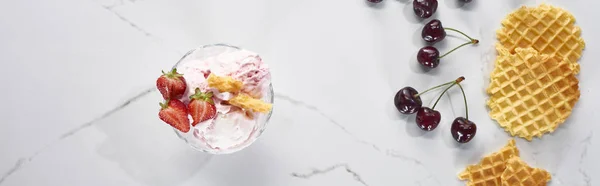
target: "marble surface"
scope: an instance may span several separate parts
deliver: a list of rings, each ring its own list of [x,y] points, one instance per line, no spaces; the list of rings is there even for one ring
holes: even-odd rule
[[[422,46],[419,36],[423,21],[415,19],[408,0],[387,0],[379,6],[370,6],[362,0],[230,0],[64,0],[60,1],[21,0],[17,1],[0,1],[0,52],[3,106],[0,132],[0,186],[79,185],[185,186],[200,185],[223,186],[276,186],[337,185],[360,186],[415,185],[464,185],[455,176],[463,167],[500,148],[510,137],[487,116],[484,90],[489,63],[493,58],[494,33],[504,15],[523,4],[532,5],[543,2],[531,0],[478,0],[463,7],[452,0],[441,0],[436,16],[446,26],[458,28],[481,40],[481,45],[463,49],[445,58],[438,69],[424,73],[415,64],[416,51]],[[255,144],[235,154],[214,156],[194,151],[176,137],[172,130],[156,117],[160,95],[154,88],[154,81],[161,69],[169,69],[189,48],[212,43],[228,43],[259,52],[271,67],[276,95],[274,114],[265,133]],[[554,133],[533,141],[517,140],[523,158],[531,165],[549,170],[553,176],[552,185],[599,185],[600,167],[600,138],[598,84],[600,64],[594,52],[598,50],[600,28],[597,24],[599,1],[583,0],[547,0],[574,12],[588,45],[581,60],[580,86],[582,94],[572,116]],[[465,115],[459,90],[453,90],[441,100],[442,124],[436,131],[423,133],[413,123],[414,117],[399,116],[392,103],[393,96],[398,89],[409,85],[421,90],[463,75],[468,79],[463,83],[468,95],[471,119],[478,124],[477,137],[467,145],[456,145],[449,134],[449,125],[454,117]],[[464,41],[451,35],[439,47],[444,52]],[[435,98],[432,94],[424,96],[426,104]]]

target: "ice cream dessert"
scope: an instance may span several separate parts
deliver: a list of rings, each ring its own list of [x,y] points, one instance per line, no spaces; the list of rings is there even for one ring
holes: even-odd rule
[[[174,127],[183,138],[194,146],[210,151],[225,151],[249,145],[256,137],[255,133],[260,129],[261,122],[266,122],[265,117],[270,114],[272,106],[268,97],[272,97],[271,80],[269,68],[256,53],[241,49],[221,51],[211,55],[199,55],[189,54],[180,61],[174,70],[161,76],[157,82],[157,86],[163,95],[165,101],[159,114],[162,120]],[[176,81],[175,85],[186,84],[183,92],[180,87],[159,84],[163,76],[172,81]],[[186,106],[187,114],[182,113],[184,109],[177,110],[173,108],[180,108],[182,104]],[[175,105],[172,109],[168,106]],[[177,95],[172,95],[174,91]],[[171,102],[181,102],[175,104]]]

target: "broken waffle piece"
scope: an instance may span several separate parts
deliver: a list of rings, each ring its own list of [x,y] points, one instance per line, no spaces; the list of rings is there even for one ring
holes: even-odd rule
[[[216,89],[220,91],[218,92],[226,92],[235,93],[239,92],[242,88],[244,84],[240,81],[236,80],[231,77],[227,76],[219,76],[212,74],[210,74],[207,79],[208,86]]]
[[[533,168],[528,165],[517,156],[514,156],[507,161],[505,172],[502,173],[501,178],[502,182],[502,186],[546,186],[549,181],[551,180],[551,176],[549,172],[545,170],[537,168]]]
[[[241,93],[236,96],[232,98],[228,101],[229,103],[230,104],[235,106],[240,107],[246,110],[251,110],[257,112],[266,113],[270,112],[272,108],[272,104],[268,103],[265,102],[259,99],[256,99],[246,94]]]
[[[503,148],[498,151],[491,154],[482,158],[478,164],[470,165],[465,168],[457,177],[461,180],[467,180],[467,186],[501,186],[501,176],[506,168],[506,164],[508,160],[512,157],[519,156],[519,150],[517,149],[515,140],[511,139]]]

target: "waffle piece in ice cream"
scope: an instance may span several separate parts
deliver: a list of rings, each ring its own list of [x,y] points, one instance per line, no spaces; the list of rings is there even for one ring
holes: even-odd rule
[[[259,99],[256,99],[246,94],[242,93],[240,93],[234,97],[229,100],[229,104],[242,108],[246,110],[251,110],[255,112],[267,113],[271,111],[272,107],[272,104],[267,103]]]
[[[244,84],[240,81],[236,80],[231,77],[227,76],[219,76],[212,74],[210,74],[207,79],[207,83],[209,87],[217,89],[220,92],[226,92],[235,93],[239,92],[242,88]]]

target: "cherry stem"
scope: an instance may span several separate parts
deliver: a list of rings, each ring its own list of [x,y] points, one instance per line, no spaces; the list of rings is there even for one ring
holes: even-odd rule
[[[455,85],[457,84],[454,82],[453,83],[453,84],[447,87],[440,95],[436,101],[431,109],[435,109],[435,108],[437,104],[441,98],[449,89]]]
[[[473,38],[472,38],[466,34],[456,29],[447,27],[444,27],[445,30],[449,30],[459,33],[464,36],[467,37],[470,41],[474,43],[478,43],[478,40]]]
[[[471,44],[475,44],[479,41],[477,40],[473,40],[462,44],[446,53],[439,57],[437,58],[440,59],[451,53],[460,48],[467,45]]]
[[[436,89],[440,87],[448,85],[453,83],[456,81],[451,81],[446,83],[433,87],[428,89],[420,93],[414,95],[413,97],[417,97],[432,90]]]
[[[448,86],[440,95],[434,104],[432,108],[433,109],[434,109],[441,98],[449,89],[455,85],[459,84],[457,85],[461,86],[460,85],[459,83],[463,81],[465,78],[462,76],[460,77],[455,80],[449,83],[452,83],[452,85]],[[468,118],[468,115],[467,116]]]
[[[459,84],[458,83],[459,88],[460,88],[463,95],[464,102],[465,106],[466,114],[466,119],[468,120],[469,117],[468,112],[469,114],[468,110],[468,106],[465,93],[463,87]]]

